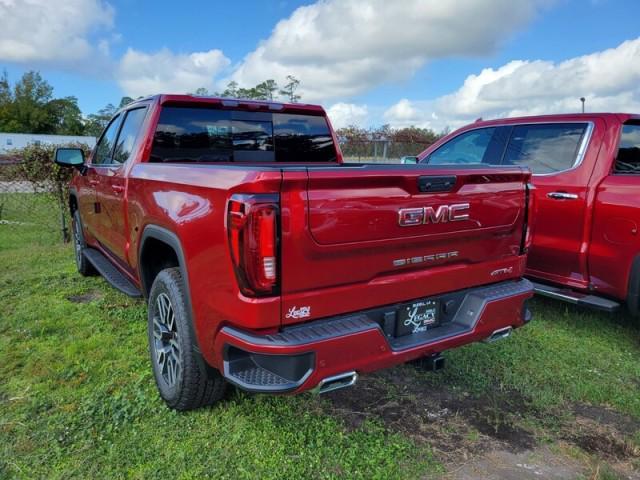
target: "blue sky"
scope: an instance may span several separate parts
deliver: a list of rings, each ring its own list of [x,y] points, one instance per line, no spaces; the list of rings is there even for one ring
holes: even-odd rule
[[[177,7],[150,1],[118,0],[7,0],[0,3],[0,64],[14,81],[26,70],[37,69],[54,87],[55,96],[75,95],[85,115],[127,95],[134,96],[161,91],[187,92],[203,86],[215,91],[232,79],[247,87],[269,77],[281,81],[290,72],[300,79],[303,99],[326,106],[338,127],[352,122],[366,126],[384,123],[400,126],[411,124],[439,129],[463,123],[478,114],[485,117],[560,111],[578,107],[577,97],[587,96],[587,105],[608,110],[639,109],[640,67],[628,63],[640,64],[640,0],[406,0],[394,2],[374,0],[274,1],[184,1]]]

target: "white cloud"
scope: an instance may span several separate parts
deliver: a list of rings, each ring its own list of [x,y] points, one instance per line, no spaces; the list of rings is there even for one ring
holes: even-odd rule
[[[488,68],[467,77],[462,86],[454,92],[431,101],[410,101],[404,98],[388,109],[383,117],[395,126],[404,126],[411,122],[416,125],[430,125],[437,130],[446,126],[457,127],[481,117],[486,118],[580,111],[580,97],[586,97],[586,111],[640,111],[640,38],[627,41],[614,48],[574,58],[558,63],[539,60],[530,61],[514,60],[496,69]]]
[[[0,29],[0,60],[21,63],[42,62],[40,63],[76,64],[88,59],[94,54],[100,54],[104,49],[106,40],[102,39],[101,51],[95,49],[90,39],[91,35],[100,30],[106,31],[113,27],[114,9],[108,4],[100,0],[0,0],[0,17],[2,25]]]
[[[305,101],[325,101],[332,98],[354,96],[380,84],[407,79],[429,60],[446,57],[483,55],[494,51],[505,38],[531,20],[543,5],[549,4],[551,0],[459,0],[453,1],[431,0],[324,0],[296,9],[290,17],[278,23],[270,36],[243,60],[231,77],[242,85],[251,86],[267,78],[273,78],[280,82],[290,73],[301,80],[301,93]]]
[[[422,111],[413,104],[412,102],[405,98],[406,99],[402,99],[385,111],[383,118],[393,126],[398,127],[417,126],[426,128],[430,126],[430,122],[425,117]]]
[[[336,129],[354,125],[362,125],[367,122],[369,113],[367,105],[360,105],[349,103],[344,103],[340,102],[333,105],[327,109],[327,113],[331,121],[332,126]]]
[[[189,54],[176,54],[165,48],[153,54],[144,53],[130,48],[121,59],[118,69],[118,81],[125,94],[134,97],[158,93],[186,93],[195,91],[199,86],[209,89],[214,87],[214,77],[227,67],[231,61],[220,50],[214,49],[204,52],[197,52]]]

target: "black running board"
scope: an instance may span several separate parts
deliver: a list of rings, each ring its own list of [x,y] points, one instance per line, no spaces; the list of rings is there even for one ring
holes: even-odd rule
[[[536,293],[543,296],[560,300],[580,306],[591,308],[611,313],[616,312],[620,309],[620,303],[612,300],[594,295],[583,293],[560,287],[534,282],[532,281]]]
[[[133,297],[141,297],[142,295],[139,289],[124,276],[102,253],[95,249],[89,248],[84,248],[83,253],[87,259],[104,278],[109,284],[126,295]]]

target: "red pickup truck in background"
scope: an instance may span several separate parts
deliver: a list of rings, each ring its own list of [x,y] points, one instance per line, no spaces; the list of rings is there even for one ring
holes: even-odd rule
[[[177,95],[160,95],[136,101],[114,115],[87,162],[78,149],[57,149],[56,163],[76,168],[68,199],[73,217],[76,263],[82,275],[98,270],[112,285],[131,295],[144,295],[148,300],[148,335],[153,372],[162,398],[170,407],[183,410],[210,404],[222,397],[226,381],[252,392],[299,392],[313,388],[322,392],[354,384],[357,375],[422,357],[434,369],[442,365],[440,352],[475,341],[501,339],[532,318],[524,303],[534,294],[532,284],[523,278],[530,235],[528,225],[530,172],[522,166],[462,168],[455,167],[345,164],[324,110],[318,106],[234,100]]]
[[[484,165],[500,168],[517,165],[531,168],[536,201],[536,219],[532,246],[528,255],[527,275],[534,279],[536,293],[608,311],[616,311],[623,301],[634,316],[640,315],[640,119],[639,115],[604,113],[593,113],[513,118],[478,122],[464,127],[443,138],[419,155],[418,161],[432,166],[445,165],[460,167]]]

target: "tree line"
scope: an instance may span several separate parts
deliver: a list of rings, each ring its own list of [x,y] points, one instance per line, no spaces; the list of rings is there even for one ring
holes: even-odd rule
[[[117,105],[110,103],[96,112],[83,116],[75,96],[56,98],[52,86],[36,71],[28,71],[12,85],[5,69],[0,78],[0,132],[46,134],[99,136],[118,109],[135,100],[131,97],[123,96]],[[223,91],[210,93],[204,88],[200,88],[191,94],[233,98],[241,98],[272,101],[280,98],[293,103],[298,102],[301,98],[297,91],[301,81],[289,74],[285,84],[281,88],[273,78],[266,80],[250,88],[240,87],[236,81],[229,82]]]
[[[133,97],[123,96],[117,105],[110,103],[96,112],[83,116],[75,96],[56,98],[52,86],[36,71],[27,71],[13,86],[9,81],[8,75],[5,70],[0,77],[0,132],[28,133],[99,136],[117,110],[133,101]],[[392,150],[400,149],[408,153],[415,150],[420,150],[438,139],[440,135],[429,129],[413,127],[394,129],[387,124],[380,127],[367,129],[356,126],[351,126],[337,130],[345,154],[360,156],[370,156],[371,145],[376,142],[385,141],[395,145]],[[271,78],[249,88],[240,87],[236,81],[229,82],[222,92],[210,92],[204,88],[198,88],[192,95],[209,95],[226,98],[242,98],[267,101],[282,100],[294,103],[300,101],[301,97],[297,92],[301,81],[289,74],[284,85],[280,86]]]
[[[365,158],[378,157],[397,158],[407,155],[416,155],[424,150],[448,132],[437,133],[431,129],[412,126],[403,128],[393,128],[389,125],[383,125],[379,127],[365,128],[353,126],[338,129],[336,133],[338,137],[343,155],[352,158]]]

